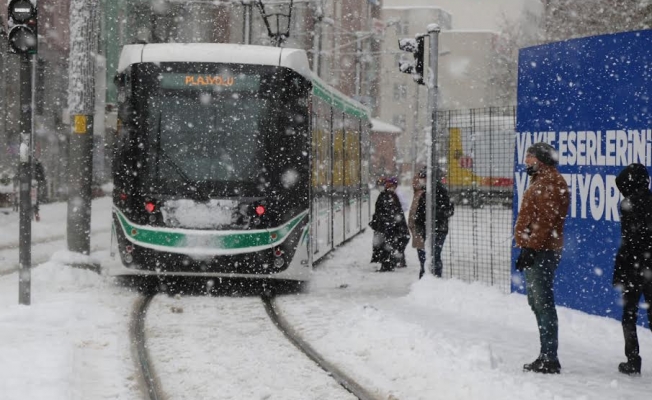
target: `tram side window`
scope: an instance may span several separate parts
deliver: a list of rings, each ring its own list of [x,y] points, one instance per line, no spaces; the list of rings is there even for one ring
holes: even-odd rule
[[[315,151],[316,157],[313,161],[313,166],[316,178],[316,188],[320,191],[327,192],[330,186],[331,154],[331,142],[330,125],[331,111],[329,106],[322,100],[318,98],[314,98],[314,109],[316,113],[317,120],[313,128],[315,136]]]
[[[345,184],[344,155],[344,122],[343,115],[340,111],[336,111],[333,116],[333,160],[333,187],[336,192],[342,192]]]
[[[365,119],[360,121],[360,134],[361,162],[361,181],[363,184],[362,189],[366,192],[369,188],[368,184],[371,184],[371,180],[369,171],[370,149],[369,127],[368,126],[369,122]]]
[[[317,99],[312,99],[313,105],[311,112],[312,123],[311,124],[311,153],[312,161],[311,159],[312,175],[312,185],[313,189],[319,188],[321,184],[320,167],[322,162],[321,145],[321,139],[320,120],[319,108],[317,103]]]
[[[345,166],[346,186],[352,190],[356,190],[359,188],[360,180],[360,144],[359,119],[350,115],[346,115],[345,120],[345,128],[346,132],[345,141]]]

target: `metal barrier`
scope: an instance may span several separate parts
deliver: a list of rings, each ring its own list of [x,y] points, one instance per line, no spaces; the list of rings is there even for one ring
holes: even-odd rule
[[[506,293],[511,290],[512,209],[514,166],[515,107],[502,107],[466,110],[442,111],[438,113],[438,126],[441,149],[448,149],[441,154],[440,165],[443,178],[455,207],[455,213],[449,221],[449,232],[443,252],[444,277],[481,282],[501,288]]]

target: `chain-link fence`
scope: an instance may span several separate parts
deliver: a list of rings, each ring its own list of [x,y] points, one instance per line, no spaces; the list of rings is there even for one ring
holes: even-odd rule
[[[515,121],[515,107],[510,107],[444,111],[438,114],[439,137],[442,174],[455,207],[455,215],[450,219],[449,232],[443,253],[444,267],[444,276],[469,281],[478,281],[499,287],[506,292],[510,291],[512,231],[512,215]]]

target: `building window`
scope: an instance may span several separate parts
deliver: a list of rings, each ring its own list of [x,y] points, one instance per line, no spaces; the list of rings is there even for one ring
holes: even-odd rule
[[[392,118],[392,124],[404,130],[405,130],[406,126],[406,119],[405,115],[401,114],[402,115],[394,115]]]
[[[405,100],[407,97],[407,86],[408,85],[395,83],[393,89],[393,99],[396,101]]]
[[[409,33],[409,21],[404,20],[400,20],[396,25],[397,35],[408,35]]]

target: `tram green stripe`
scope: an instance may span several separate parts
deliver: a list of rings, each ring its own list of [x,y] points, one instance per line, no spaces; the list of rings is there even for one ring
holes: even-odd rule
[[[350,102],[336,93],[329,91],[327,87],[323,86],[320,82],[313,80],[313,94],[324,100],[331,105],[347,114],[351,115],[358,118],[367,118],[367,111]]]
[[[180,232],[159,230],[134,224],[129,221],[117,208],[116,213],[126,235],[133,241],[137,243],[174,248],[183,248],[190,247],[194,244],[214,249],[241,249],[250,247],[269,246],[283,241],[293,228],[307,216],[306,210],[285,224],[275,229],[248,233],[241,232],[229,234],[196,235]],[[136,233],[132,234],[135,229]],[[276,237],[272,238],[275,233]]]

